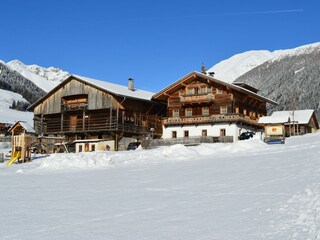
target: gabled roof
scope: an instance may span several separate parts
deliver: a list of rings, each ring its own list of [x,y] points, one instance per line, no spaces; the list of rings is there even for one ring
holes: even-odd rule
[[[33,127],[28,123],[23,121],[18,121],[16,122],[12,125],[8,131],[10,132],[19,125],[24,129],[25,129],[26,132],[31,133],[35,133],[35,131]]]
[[[128,89],[128,87],[112,83],[85,77],[84,77],[77,75],[73,75],[76,79],[80,79],[86,82],[111,93],[118,95],[135,98],[145,100],[151,100],[151,99],[154,94],[155,93],[147,91],[136,89],[134,89],[134,91]]]
[[[133,91],[128,89],[128,87],[100,80],[93,79],[77,75],[70,75],[64,80],[54,88],[41,98],[31,105],[28,109],[29,110],[33,110],[36,106],[49,97],[55,92],[70,81],[74,79],[76,80],[84,83],[100,90],[114,95],[119,96],[131,98],[138,99],[146,101],[151,101],[152,95],[155,93],[142,90],[136,89]]]
[[[278,105],[278,103],[268,98],[262,96],[254,92],[240,86],[238,86],[234,84],[224,82],[220,80],[214,78],[214,77],[206,75],[205,74],[194,71],[186,75],[170,85],[154,95],[153,96],[152,98],[159,100],[166,101],[171,92],[172,93],[173,93],[182,87],[180,86],[191,82],[197,78],[200,78],[205,80],[209,82],[215,83],[229,88],[242,93],[248,94],[253,97],[257,99],[262,100],[275,105]]]
[[[263,116],[265,117],[260,117],[258,123],[265,124],[279,124],[288,123],[290,120],[291,119],[285,116],[279,117],[267,116]]]
[[[305,109],[307,110],[282,111],[277,111],[273,112],[271,116],[274,117],[284,117],[289,118],[290,116],[290,120],[293,121],[297,122],[300,124],[308,124],[314,112],[314,110],[310,109]]]

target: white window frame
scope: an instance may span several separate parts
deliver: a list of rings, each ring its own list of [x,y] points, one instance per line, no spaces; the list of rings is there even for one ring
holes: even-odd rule
[[[210,115],[209,114],[209,107],[204,107],[202,110],[202,114],[206,116]]]
[[[227,114],[228,112],[228,107],[226,106],[221,106],[220,109],[220,114]]]
[[[185,115],[188,116],[192,116],[192,108],[189,108],[185,110]]]
[[[201,87],[201,94],[203,94],[207,93],[207,87]]]
[[[179,117],[179,110],[175,109],[174,108],[172,115],[174,117]]]

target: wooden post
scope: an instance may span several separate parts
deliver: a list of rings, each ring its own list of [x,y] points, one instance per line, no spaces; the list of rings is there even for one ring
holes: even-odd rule
[[[41,122],[40,131],[40,135],[43,135],[43,114],[41,114]]]
[[[118,151],[118,133],[116,133],[115,140],[115,150]]]
[[[62,111],[61,113],[61,133],[63,133],[63,125],[64,117]]]
[[[110,107],[110,121],[109,126],[110,126],[109,130],[111,130],[112,126],[112,107]]]
[[[83,123],[82,130],[85,131],[85,112],[83,109]]]
[[[118,104],[116,111],[116,130],[118,130],[119,116],[119,106]]]

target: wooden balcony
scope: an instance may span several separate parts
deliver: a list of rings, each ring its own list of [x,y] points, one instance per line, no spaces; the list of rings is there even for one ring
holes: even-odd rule
[[[215,95],[211,93],[207,94],[200,94],[186,95],[182,95],[180,96],[180,100],[181,104],[195,104],[204,103],[208,103],[212,102],[215,98]]]
[[[68,103],[61,104],[61,109],[63,112],[70,111],[84,110],[87,109],[88,105],[88,102],[86,101],[82,102],[78,102]]]
[[[258,124],[258,119],[254,118],[250,118],[249,116],[245,116],[241,114],[230,114],[226,115],[220,114],[218,115],[213,115],[207,116],[201,115],[197,116],[193,116],[171,117],[164,120],[164,124],[165,126],[174,125],[183,125],[200,124],[204,124],[223,123],[234,123],[241,122],[247,124],[253,125],[260,126],[260,124]]]
[[[135,134],[140,135],[144,135],[151,134],[150,127],[148,127],[131,123],[124,123],[116,122],[116,117],[110,118],[96,118],[90,120],[86,118],[78,118],[74,122],[67,119],[63,120],[61,127],[61,119],[55,118],[48,119],[44,125],[45,129],[45,134],[74,134],[102,132],[123,132]],[[160,126],[158,127],[151,127],[155,129],[154,130],[153,134],[159,137],[162,133],[162,127]]]

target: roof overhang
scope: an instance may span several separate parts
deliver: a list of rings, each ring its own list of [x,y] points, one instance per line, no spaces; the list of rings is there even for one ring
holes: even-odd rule
[[[215,83],[226,87],[233,90],[243,93],[248,94],[252,97],[266,102],[274,105],[278,105],[278,103],[268,98],[262,96],[254,92],[237,85],[228,83],[225,82],[214,78],[214,77],[206,75],[205,74],[194,71],[193,71],[178,80],[162,90],[154,95],[153,96],[152,98],[161,101],[167,101],[168,97],[173,93],[181,88],[181,86],[184,86],[196,79],[202,79],[205,81]]]

